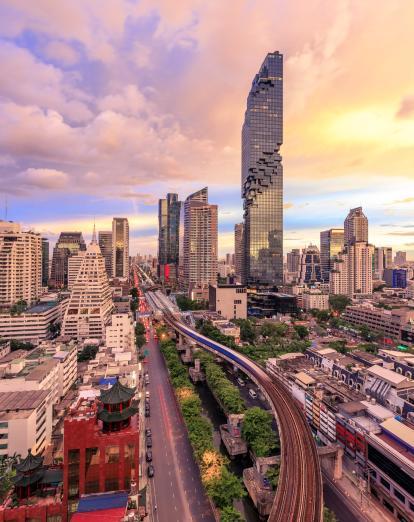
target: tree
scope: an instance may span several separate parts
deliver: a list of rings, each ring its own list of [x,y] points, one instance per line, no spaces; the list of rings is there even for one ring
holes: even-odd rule
[[[131,295],[133,299],[138,299],[138,289],[135,287],[134,287],[130,289],[130,295]]]
[[[275,465],[270,467],[269,468],[266,474],[266,477],[269,481],[271,485],[274,490],[276,489],[278,484],[280,471],[280,465],[279,463]]]
[[[32,343],[28,342],[24,342],[13,339],[10,342],[12,352],[20,349],[27,350],[27,351],[31,350],[35,347]]]
[[[337,351],[342,354],[346,354],[348,350],[347,351],[346,345],[346,341],[344,340],[337,340],[339,341],[334,341],[329,343],[329,347]]]
[[[339,313],[343,312],[347,306],[351,304],[351,301],[349,297],[341,294],[335,295],[334,294],[329,296],[329,304],[331,308],[335,311]]]
[[[10,313],[12,316],[17,315],[19,315],[24,312],[27,308],[27,302],[24,300],[22,299],[18,301],[10,308]]]
[[[145,328],[145,327],[141,321],[137,321],[136,325],[135,326],[135,335],[144,335],[146,331]]]
[[[135,337],[136,343],[137,348],[141,348],[146,343],[146,339],[145,338],[143,335],[138,335]]]
[[[299,338],[303,340],[309,336],[309,331],[305,326],[301,325],[294,325],[294,329]]]
[[[220,522],[242,522],[245,520],[244,519],[240,513],[232,506],[226,506],[221,510],[220,517]]]
[[[219,509],[222,509],[227,506],[231,506],[234,500],[244,497],[246,493],[239,478],[228,470],[224,465],[221,471],[221,476],[211,479],[206,485],[206,489],[208,494]]]
[[[329,311],[327,310],[317,310],[316,316],[317,320],[319,323],[323,323],[327,322],[330,318],[331,316]]]
[[[334,512],[325,506],[323,512],[323,522],[337,522],[337,519]]]
[[[98,350],[98,346],[94,345],[86,345],[83,349],[81,353],[78,354],[78,359],[77,357],[78,362],[83,362],[88,361],[94,359]]]
[[[269,456],[276,447],[278,443],[276,434],[272,431],[272,415],[258,407],[252,407],[246,411],[243,423],[242,432],[243,437],[257,457],[264,457]]]
[[[233,320],[234,323],[240,327],[240,336],[241,340],[245,342],[254,343],[256,339],[257,336],[252,321],[248,319],[236,319],[238,320]]]
[[[61,329],[61,323],[57,321],[54,322],[49,324],[48,329],[50,335],[52,339],[60,335]]]

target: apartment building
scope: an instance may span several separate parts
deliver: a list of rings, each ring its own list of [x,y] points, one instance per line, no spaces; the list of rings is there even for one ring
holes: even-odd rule
[[[370,303],[363,303],[361,304],[348,306],[345,311],[343,318],[350,323],[356,325],[365,325],[374,331],[381,332],[385,335],[396,339],[400,339],[402,329],[410,320],[414,320],[414,309],[407,307],[403,307],[391,310],[376,307]]]

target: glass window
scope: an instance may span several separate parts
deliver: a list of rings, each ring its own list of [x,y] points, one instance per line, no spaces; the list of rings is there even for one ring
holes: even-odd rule
[[[394,488],[394,493],[395,497],[403,503],[405,503],[405,499],[404,495],[401,494],[398,490]]]

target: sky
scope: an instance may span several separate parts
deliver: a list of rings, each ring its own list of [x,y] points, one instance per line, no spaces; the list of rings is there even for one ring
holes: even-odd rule
[[[414,69],[412,65],[414,4],[408,0],[387,2],[351,0],[115,0],[1,0],[0,11],[0,217],[17,221],[49,237],[52,244],[62,230],[80,230],[89,239],[95,218],[97,230],[110,230],[112,216],[128,216],[131,229],[131,253],[157,253],[157,199],[175,191],[183,199],[193,191],[208,185],[210,202],[219,204],[219,253],[233,252],[233,226],[243,218],[240,193],[240,162],[241,129],[249,87],[267,52],[278,50],[284,54],[284,143],[281,149],[284,169],[284,251],[319,242],[319,231],[341,225],[350,208],[362,205],[370,223],[370,243],[407,251],[414,260]]]

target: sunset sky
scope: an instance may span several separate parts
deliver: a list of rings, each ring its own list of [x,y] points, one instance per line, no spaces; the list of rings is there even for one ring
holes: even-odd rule
[[[8,218],[44,233],[53,241],[61,230],[80,230],[89,238],[95,215],[97,230],[110,229],[112,216],[127,216],[131,224],[131,252],[156,253],[157,199],[167,192],[178,192],[181,198],[208,184],[211,202],[219,204],[220,254],[233,251],[233,226],[243,218],[240,191],[240,134],[249,87],[267,52],[277,50],[284,53],[284,143],[281,150],[284,165],[285,251],[303,247],[311,241],[319,243],[319,230],[342,225],[349,208],[362,205],[370,223],[370,242],[408,251],[414,260],[414,1],[343,0],[141,0],[2,0],[0,8],[0,171],[1,219],[8,201]]]

